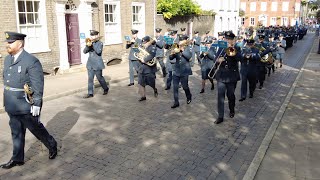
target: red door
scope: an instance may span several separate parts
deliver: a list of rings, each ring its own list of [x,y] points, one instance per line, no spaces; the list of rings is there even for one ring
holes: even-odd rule
[[[74,65],[81,64],[80,44],[79,27],[78,19],[78,15],[76,14],[67,14],[65,15],[66,23],[67,41],[68,51],[68,60],[70,64],[70,65]]]

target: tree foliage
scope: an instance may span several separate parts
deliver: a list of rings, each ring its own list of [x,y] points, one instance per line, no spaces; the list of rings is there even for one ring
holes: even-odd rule
[[[203,12],[202,11],[199,5],[191,0],[158,0],[157,3],[157,11],[159,14],[163,14],[163,15],[165,19],[169,19],[175,16],[194,15],[199,15]]]

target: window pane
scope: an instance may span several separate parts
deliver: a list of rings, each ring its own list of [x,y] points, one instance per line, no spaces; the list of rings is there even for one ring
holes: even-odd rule
[[[19,24],[26,24],[26,18],[25,13],[19,13]]]
[[[108,11],[108,6],[109,5],[105,4],[105,13],[109,12]]]
[[[105,14],[105,22],[108,22],[109,20],[108,14]]]
[[[112,5],[109,5],[109,12],[112,13],[113,13],[113,9]]]
[[[27,11],[28,12],[33,12],[33,8],[32,1],[26,1]]]
[[[40,2],[38,1],[34,1],[34,12],[39,12],[39,6]]]
[[[25,6],[23,1],[18,1],[18,11],[21,12],[25,12]]]
[[[113,14],[110,14],[110,22],[114,22],[113,18]]]
[[[34,14],[30,13],[28,13],[27,16],[27,23],[34,24]]]
[[[35,18],[35,24],[40,24],[40,20],[39,13],[36,13],[34,14]]]

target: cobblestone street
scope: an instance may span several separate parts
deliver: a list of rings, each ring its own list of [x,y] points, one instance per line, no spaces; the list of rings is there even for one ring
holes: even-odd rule
[[[194,68],[196,70],[190,78],[190,88],[193,95],[193,101],[188,106],[183,90],[180,90],[180,107],[174,110],[170,108],[173,102],[172,90],[164,91],[163,79],[159,73],[157,80],[159,96],[155,99],[152,89],[147,86],[147,101],[138,102],[139,96],[137,92],[137,87],[126,87],[127,81],[111,84],[109,95],[103,97],[100,87],[94,98],[84,100],[82,97],[85,92],[59,98],[44,103],[41,119],[49,131],[58,140],[59,152],[56,160],[48,160],[48,150],[43,146],[28,132],[26,139],[26,165],[7,170],[0,169],[0,179],[161,179],[242,179],[248,168],[273,120],[286,96],[313,44],[314,34],[309,34],[286,51],[284,62],[285,66],[267,78],[263,89],[257,89],[253,99],[248,99],[240,103],[240,81],[236,90],[236,116],[232,119],[228,118],[229,111],[225,102],[225,120],[222,124],[216,125],[212,122],[217,118],[216,98],[217,90],[211,91],[208,85],[204,94],[199,94],[201,85],[201,73],[197,64]],[[0,162],[6,162],[11,158],[12,144],[7,114],[3,113],[0,116]]]

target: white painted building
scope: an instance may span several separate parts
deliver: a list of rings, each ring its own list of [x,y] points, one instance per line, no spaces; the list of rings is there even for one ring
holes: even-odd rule
[[[212,10],[216,12],[215,19],[214,30],[213,34],[216,38],[218,32],[231,30],[237,35],[239,27],[241,22],[240,21],[239,12],[240,0],[195,0],[201,7],[204,10]]]

